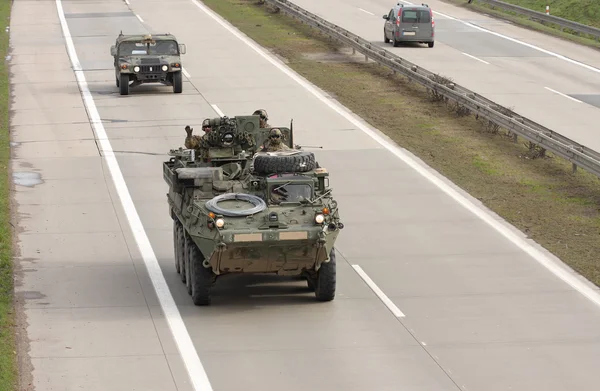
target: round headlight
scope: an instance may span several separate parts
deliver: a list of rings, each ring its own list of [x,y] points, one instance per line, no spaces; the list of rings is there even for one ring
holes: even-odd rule
[[[218,218],[220,219],[217,219],[215,223],[218,228],[222,228],[223,227],[225,222],[224,221],[222,218]]]
[[[162,68],[162,69],[164,72],[168,71],[168,66],[167,65],[163,65]]]
[[[135,66],[134,68],[134,72],[136,72],[136,73],[140,71],[140,70],[139,66]]]
[[[315,222],[319,224],[323,223],[324,219],[324,216],[321,214],[319,214],[315,216]]]

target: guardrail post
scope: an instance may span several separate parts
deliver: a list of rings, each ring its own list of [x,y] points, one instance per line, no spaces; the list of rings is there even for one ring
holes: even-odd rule
[[[546,7],[546,15],[550,15],[550,7],[548,4]]]
[[[516,143],[518,142],[518,135],[517,133],[513,133],[513,142]]]
[[[572,163],[572,172],[575,173],[576,173],[578,166],[574,163]]]
[[[356,53],[356,52],[355,48],[352,48],[352,54],[355,55]]]

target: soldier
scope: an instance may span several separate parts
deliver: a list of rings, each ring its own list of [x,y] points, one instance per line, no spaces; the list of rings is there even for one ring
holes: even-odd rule
[[[262,109],[257,109],[259,110],[254,111],[253,115],[259,115],[260,117],[259,121],[260,125],[260,128],[266,128],[270,127],[267,122],[268,120],[268,116],[266,110]]]
[[[261,152],[271,152],[280,151],[293,150],[282,142],[283,134],[279,128],[272,128],[269,133],[269,138],[268,142],[261,150]]]
[[[193,129],[189,125],[184,128],[187,134],[185,141],[185,147],[189,149],[197,149],[208,148],[209,146],[207,138],[211,130],[209,123],[209,119],[205,119],[202,124],[202,128],[205,134],[201,136],[197,135],[192,135]]]

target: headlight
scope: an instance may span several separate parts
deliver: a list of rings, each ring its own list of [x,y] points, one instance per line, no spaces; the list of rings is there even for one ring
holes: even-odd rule
[[[315,221],[318,225],[319,224],[323,223],[324,219],[324,216],[321,214],[319,214],[315,216]]]
[[[140,70],[139,66],[135,66],[134,68],[134,72],[136,72],[136,73],[140,71]]]
[[[224,221],[222,218],[218,218],[220,219],[217,219],[215,223],[218,228],[222,228],[223,227],[225,222]]]
[[[162,68],[162,69],[164,72],[168,71],[168,66],[167,65],[163,65]]]

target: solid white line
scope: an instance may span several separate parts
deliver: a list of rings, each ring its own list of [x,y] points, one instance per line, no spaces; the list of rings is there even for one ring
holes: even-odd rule
[[[490,63],[476,57],[466,53],[462,52],[462,54],[476,60],[489,65]]]
[[[224,114],[216,104],[211,104],[212,107],[219,116],[222,117],[224,116]]]
[[[367,13],[367,14],[374,15],[374,14],[361,8],[357,8],[361,11]]]
[[[567,95],[552,89],[548,87],[543,87],[546,89],[552,92],[562,96],[571,100],[579,103],[583,103],[583,102]]]
[[[141,23],[144,23],[144,20],[141,18],[142,17],[136,14],[135,16],[136,16]]]
[[[381,290],[364,271],[359,265],[351,265],[356,272],[365,282],[373,291],[380,299],[387,308],[397,317],[406,317],[400,310]]]
[[[488,212],[476,205],[448,184],[429,171],[428,167],[422,165],[412,158],[399,147],[389,142],[374,130],[366,126],[340,104],[326,97],[307,81],[289,68],[274,58],[234,27],[207,7],[195,0],[190,0],[200,9],[231,33],[251,48],[261,56],[312,94],[319,100],[354,125],[404,162],[447,194],[464,207],[496,230],[506,238],[521,249],[554,274],[600,307],[600,294],[589,286],[578,279],[575,274],[566,271],[546,255],[498,221]]]
[[[61,0],[55,0],[58,14],[70,59],[92,127],[95,133],[101,150],[109,170],[135,240],[139,249],[170,329],[182,358],[195,391],[213,391],[210,383],[191,339],[166,282],[129,192],[101,119],[93,98],[88,86],[71,37],[64,13]]]
[[[188,79],[192,77],[190,75],[186,70],[186,69],[182,67],[182,72]]]
[[[125,2],[127,5],[131,5],[130,4],[129,0],[125,0]]]

